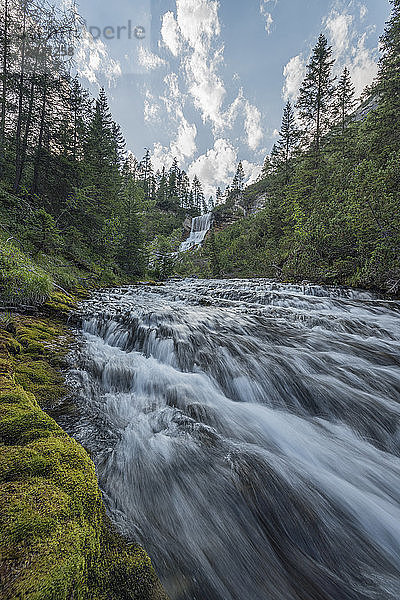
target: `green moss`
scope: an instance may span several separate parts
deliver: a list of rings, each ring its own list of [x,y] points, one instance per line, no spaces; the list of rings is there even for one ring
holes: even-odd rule
[[[0,482],[11,481],[18,479],[23,479],[27,477],[38,477],[49,473],[51,465],[49,460],[38,452],[31,448],[18,446],[8,447],[2,446],[0,449]]]
[[[58,291],[59,292],[53,292],[49,300],[45,303],[43,308],[47,313],[51,314],[55,314],[60,316],[60,314],[67,315],[73,310],[77,308],[76,299],[71,296]]]
[[[58,398],[65,392],[63,378],[55,367],[65,354],[65,339],[57,344],[57,336],[66,334],[62,326],[44,319],[19,319],[15,325],[15,338],[0,330],[0,600],[119,600],[165,600],[166,596],[155,574],[148,556],[141,548],[128,546],[111,528],[106,518],[93,463],[84,449],[64,432],[52,418],[40,409],[39,404]],[[9,353],[16,347],[18,352]]]

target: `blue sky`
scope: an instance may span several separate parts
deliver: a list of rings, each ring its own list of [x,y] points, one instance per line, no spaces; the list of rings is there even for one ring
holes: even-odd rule
[[[275,140],[285,99],[295,100],[311,50],[320,32],[324,32],[333,46],[338,74],[346,64],[351,70],[358,94],[375,76],[378,53],[378,41],[390,12],[390,3],[386,0],[254,0],[154,0],[119,0],[115,2],[80,0],[79,10],[92,34],[87,34],[76,55],[82,83],[95,94],[101,84],[106,87],[114,117],[121,125],[130,150],[140,159],[146,146],[151,150],[155,167],[169,166],[175,155],[192,178],[197,173],[210,195],[218,184],[224,187],[232,178],[238,159],[243,161],[247,178],[254,179]]]

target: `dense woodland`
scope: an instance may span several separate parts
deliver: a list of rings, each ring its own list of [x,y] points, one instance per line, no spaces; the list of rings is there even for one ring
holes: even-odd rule
[[[333,77],[334,64],[331,47],[324,35],[320,36],[311,56],[296,105],[287,104],[284,109],[279,139],[265,163],[260,181],[245,190],[240,186],[240,172],[226,203],[216,209],[216,227],[201,253],[186,258],[180,270],[214,276],[267,276],[287,280],[308,280],[327,283],[347,284],[380,289],[392,293],[400,292],[400,0],[392,0],[393,11],[381,41],[382,53],[377,80],[365,91],[361,106],[355,97],[349,70],[345,68],[340,78]],[[224,229],[223,224],[251,209],[260,197],[265,198],[265,209]]]
[[[394,293],[400,291],[400,217],[399,212],[400,150],[400,0],[393,0],[393,13],[382,40],[382,54],[378,78],[364,94],[365,114],[358,109],[348,68],[338,80],[333,75],[332,49],[324,35],[318,37],[296,105],[285,105],[279,139],[265,162],[260,181],[244,190],[244,172],[240,162],[231,187],[216,192],[215,227],[202,250],[175,260],[170,255],[179,247],[184,219],[214,208],[213,202],[205,199],[199,179],[191,181],[175,160],[171,169],[154,172],[148,149],[140,161],[127,151],[120,128],[111,115],[104,89],[93,100],[74,75],[73,59],[59,49],[74,43],[82,30],[77,13],[57,10],[41,0],[3,0],[1,6],[0,38],[1,66],[0,111],[0,291],[8,302],[36,302],[47,295],[55,284],[66,289],[79,285],[122,282],[145,276],[164,277],[175,273],[211,276],[264,276],[376,287]],[[260,196],[264,199],[265,208],[248,217]]]
[[[159,257],[175,248],[181,239],[184,216],[194,216],[207,209],[201,183],[195,176],[192,182],[175,160],[170,169],[154,172],[148,149],[140,161],[127,151],[120,127],[113,121],[104,88],[94,100],[73,75],[73,60],[64,49],[72,46],[82,32],[79,17],[73,12],[61,11],[40,0],[3,0],[1,9],[0,176],[0,285],[4,294],[31,301],[47,294],[53,281],[67,288],[89,280],[100,283],[128,280],[143,276],[151,262],[154,276],[163,276],[164,264]]]

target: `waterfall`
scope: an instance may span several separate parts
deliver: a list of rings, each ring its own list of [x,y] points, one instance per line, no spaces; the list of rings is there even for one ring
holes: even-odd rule
[[[185,252],[197,246],[201,245],[211,227],[212,223],[213,214],[210,212],[192,219],[192,222],[190,235],[180,246],[180,252]]]
[[[98,292],[81,307],[81,342],[72,358],[71,383],[75,385],[75,414],[66,415],[67,428],[92,453],[108,512],[116,527],[131,541],[141,543],[149,553],[171,600],[400,600],[400,302],[384,300],[366,292],[309,285],[280,284],[269,280],[187,280],[155,288],[131,287]]]

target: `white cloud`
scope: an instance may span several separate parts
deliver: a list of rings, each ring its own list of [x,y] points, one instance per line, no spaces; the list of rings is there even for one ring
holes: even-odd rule
[[[214,0],[176,0],[177,12],[177,22],[182,36],[185,40],[193,49],[201,52],[208,48],[209,49],[212,38],[220,35],[220,26],[218,16],[218,2]]]
[[[144,107],[144,120],[149,123],[153,123],[160,120],[159,116],[161,107],[160,106],[155,99],[155,97],[151,94],[149,90],[146,90],[145,94]]]
[[[162,66],[167,65],[167,62],[157,55],[153,53],[145,47],[140,46],[138,52],[138,56],[139,64],[144,67],[147,71],[154,70]]]
[[[167,170],[171,167],[174,156],[173,156],[169,147],[164,147],[161,143],[157,142],[153,145],[153,150],[151,154],[151,159],[154,171],[161,171],[164,166]]]
[[[341,11],[335,7],[323,21],[327,29],[333,45],[334,57],[336,60],[335,69],[338,76],[342,71],[345,65],[348,67],[354,84],[356,89],[356,94],[359,98],[365,87],[371,83],[378,71],[378,48],[367,48],[367,42],[368,34],[365,32],[359,33],[360,25],[359,23],[366,15],[367,8],[362,4],[360,8],[360,13],[350,14],[349,11],[352,5],[349,5]]]
[[[274,129],[274,130],[272,134],[272,135],[274,138],[278,138],[280,134],[279,135],[279,131],[278,129]]]
[[[358,41],[357,46],[353,47],[351,60],[349,67],[352,79],[355,86],[357,98],[361,95],[366,86],[370,85],[373,80],[376,76],[378,72],[377,51],[372,51],[366,47],[366,42],[367,34],[363,34]]]
[[[256,148],[262,136],[260,125],[260,116],[256,108],[251,106],[245,99],[242,90],[229,107],[224,106],[227,93],[224,82],[219,73],[220,68],[223,63],[223,47],[216,47],[221,31],[218,14],[219,3],[215,0],[176,0],[176,17],[172,12],[168,12],[163,16],[161,32],[163,42],[175,56],[179,56],[181,70],[184,74],[188,95],[191,99],[195,108],[200,112],[203,123],[211,125],[215,140],[227,128],[231,128],[240,114],[242,114],[250,148]],[[166,104],[168,112],[172,114],[171,99]],[[237,74],[233,80],[239,79]]]
[[[271,34],[271,28],[274,21],[271,13],[269,9],[269,6],[272,1],[276,6],[276,0],[261,0],[260,3],[260,13],[265,19],[265,30],[269,36],[270,32]]]
[[[188,172],[190,179],[197,175],[203,185],[205,194],[207,198],[211,195],[215,195],[215,190],[218,185],[225,185],[230,184],[236,169],[237,163],[237,151],[228,140],[220,138],[215,141],[213,148],[208,150],[206,153],[200,156],[189,166]]]
[[[300,54],[291,58],[285,67],[283,72],[285,79],[285,81],[282,94],[284,99],[294,101],[297,97],[306,72],[306,67],[304,59]]]
[[[273,22],[272,14],[271,13],[267,13],[266,18],[265,29],[268,35],[271,33],[271,30]]]
[[[181,46],[179,28],[173,13],[169,11],[163,15],[162,25],[161,30],[161,34],[162,40],[165,45],[175,57],[179,54]]]
[[[368,13],[368,9],[365,5],[361,5],[360,8],[360,19],[363,21]]]
[[[209,125],[214,138],[214,146],[195,160],[188,168],[192,177],[196,173],[204,184],[206,196],[214,192],[217,185],[224,185],[230,182],[236,168],[237,158],[237,150],[225,137],[223,132],[231,128],[237,123],[245,133],[248,147],[255,152],[259,148],[264,135],[261,125],[262,116],[260,110],[248,101],[241,88],[232,102],[226,103],[227,91],[221,72],[224,61],[224,49],[220,41],[221,28],[218,15],[219,3],[215,0],[176,0],[176,14],[170,11],[164,14],[162,20],[160,45],[168,49],[179,61],[177,72],[168,74],[164,79],[165,90],[160,99],[168,119],[169,135],[172,140],[168,147],[155,143],[153,153],[154,164],[160,167],[162,163],[170,164],[174,155],[182,163],[193,157],[197,151],[196,144],[197,130],[194,123],[189,123],[185,117],[187,102],[191,104],[199,113],[204,124]],[[146,98],[145,111],[145,119],[159,118],[153,98]],[[235,73],[233,80],[238,81],[240,76]]]
[[[195,52],[185,60],[185,65],[188,82],[189,91],[193,99],[195,107],[201,111],[203,122],[210,121],[215,128],[219,129],[223,128],[224,122],[221,112],[226,91],[223,82],[216,72],[216,68],[219,62],[218,54],[210,58],[204,53],[195,51]]]
[[[112,59],[109,55],[106,46],[102,40],[95,40],[85,27],[83,28],[79,40],[79,45],[75,52],[75,57],[76,69],[79,77],[84,78],[91,84],[100,85],[98,78],[105,77],[109,83],[112,83],[123,74],[120,63]]]
[[[242,163],[245,175],[245,185],[249,185],[255,182],[258,178],[261,173],[262,169],[262,165],[255,164],[250,162],[246,160],[243,160]]]
[[[177,157],[180,163],[186,159],[193,157],[193,156],[197,149],[196,144],[197,129],[195,124],[189,124],[187,120],[183,117],[178,129],[178,133],[176,139],[171,144],[171,151],[173,155]]]
[[[334,54],[338,57],[342,55],[349,49],[351,38],[351,29],[353,22],[353,16],[347,13],[340,13],[336,11],[332,11],[325,21],[325,25],[328,30],[330,38],[332,42]]]
[[[245,108],[245,129],[247,136],[247,142],[250,149],[255,150],[258,148],[261,143],[263,136],[263,132],[261,128],[261,114],[257,107],[250,104],[247,100]]]

